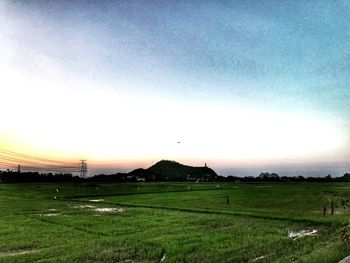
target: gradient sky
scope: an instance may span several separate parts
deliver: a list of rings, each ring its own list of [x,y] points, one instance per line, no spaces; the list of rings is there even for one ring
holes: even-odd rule
[[[267,168],[282,164],[299,168],[294,170],[303,173],[302,167],[331,167],[330,172],[345,166],[339,173],[350,168],[350,1],[128,1],[4,1],[0,2],[0,89],[1,99],[0,146],[9,150],[64,159],[88,159],[90,165],[106,165],[127,169],[140,165],[145,167],[161,159],[170,159],[201,166],[206,162],[222,174],[230,174],[244,167]]]

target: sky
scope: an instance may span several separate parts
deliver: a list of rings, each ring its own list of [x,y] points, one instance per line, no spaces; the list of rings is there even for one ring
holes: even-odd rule
[[[222,175],[254,175],[263,169],[295,174],[325,175],[329,173],[340,175],[350,169],[350,3],[346,1],[143,1],[13,1],[1,0],[0,5],[0,90],[1,100],[0,145],[3,149],[64,160],[87,159],[90,168],[128,170],[138,167],[147,167],[162,159],[168,159],[202,167],[206,163]]]

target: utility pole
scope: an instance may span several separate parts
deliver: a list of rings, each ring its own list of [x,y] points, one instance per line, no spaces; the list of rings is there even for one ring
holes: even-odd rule
[[[81,161],[80,166],[80,177],[85,178],[85,177],[87,173],[87,165],[86,160],[79,160]]]
[[[18,164],[18,173],[20,173],[20,164]]]

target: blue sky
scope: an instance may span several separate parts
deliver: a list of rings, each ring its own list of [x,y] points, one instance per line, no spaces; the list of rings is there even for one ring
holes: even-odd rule
[[[333,163],[349,161],[350,81],[350,4],[346,1],[43,1],[4,1],[0,6],[1,18],[0,39],[5,46],[0,54],[2,69],[9,73],[1,82],[11,85],[3,85],[4,94],[11,99],[22,93],[27,95],[17,112],[9,113],[8,120],[14,128],[0,127],[5,143],[10,147],[21,147],[12,141],[21,142],[22,150],[36,149],[40,152],[74,157],[82,155],[96,161],[107,160],[111,163],[147,163],[157,158],[177,159],[197,164],[211,160],[216,167],[233,166],[239,163],[267,163],[288,162],[315,163],[328,161]],[[42,110],[38,108],[30,110],[29,104],[44,104],[46,111],[47,127],[56,130],[51,138],[33,127],[27,134],[13,120],[20,116],[24,108],[29,109],[28,116],[35,127],[42,126]],[[171,144],[183,139],[183,151]],[[77,116],[82,116],[83,127],[74,124]],[[75,132],[66,133],[65,126],[74,127]],[[66,104],[64,109],[50,106]],[[85,145],[86,140],[93,141],[90,147]],[[45,137],[45,144],[37,138]],[[207,147],[201,146],[205,142]]]
[[[267,100],[278,107],[306,110],[317,110],[341,113],[349,112],[349,105],[347,101],[349,78],[349,3],[336,1],[263,1],[259,4],[254,1],[233,1],[227,4],[210,1],[185,1],[181,2],[167,1],[25,1],[17,4],[10,10],[22,19],[17,38],[19,44],[26,49],[37,49],[46,55],[54,57],[62,66],[83,77],[100,78],[112,86],[115,78],[123,79],[127,82],[135,83],[136,92],[152,90],[163,95],[183,97],[191,96],[201,99],[214,99],[237,98],[259,103],[259,98]]]

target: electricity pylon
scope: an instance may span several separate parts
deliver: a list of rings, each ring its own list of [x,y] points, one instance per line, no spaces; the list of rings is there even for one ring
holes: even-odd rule
[[[85,178],[85,177],[87,173],[87,165],[86,160],[79,160],[81,161],[80,166],[80,177]]]

